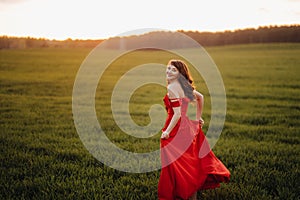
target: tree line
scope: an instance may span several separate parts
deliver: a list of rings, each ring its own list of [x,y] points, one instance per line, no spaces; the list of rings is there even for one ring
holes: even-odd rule
[[[290,42],[292,43],[296,43],[300,42],[300,25],[291,25],[289,26],[268,26],[260,27],[256,29],[252,28],[237,30],[233,31],[215,32],[217,33],[204,32],[180,31],[180,32],[184,33],[192,38],[204,46],[226,45],[233,44],[238,44],[261,43],[286,43]]]
[[[102,42],[106,41],[107,48],[117,49],[132,48],[147,44],[154,40],[159,42],[169,48],[182,48],[186,47],[185,44],[175,43],[170,44],[166,38],[172,36],[173,32],[160,32],[156,31],[141,35],[122,37],[115,37],[104,40],[75,40],[69,39],[61,41],[59,40],[51,40],[43,38],[21,37],[0,36],[0,49],[13,49],[36,48],[62,48],[85,47],[93,48]],[[300,25],[286,25],[284,26],[262,26],[258,28],[253,28],[241,29],[232,31],[214,32],[187,31],[181,30],[177,31],[190,37],[203,46],[213,46],[237,44],[264,43],[274,43],[278,42],[283,43],[296,43],[300,42]]]
[[[36,48],[66,48],[83,47],[87,47],[92,48],[94,47],[103,41],[104,40],[90,40],[92,39],[84,40],[78,40],[80,39],[73,40],[69,38],[70,39],[62,40],[51,40],[43,38],[23,37],[17,37],[1,36],[0,39],[0,49],[15,49]]]

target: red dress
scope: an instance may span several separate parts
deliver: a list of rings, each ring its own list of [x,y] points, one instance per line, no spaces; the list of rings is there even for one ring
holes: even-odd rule
[[[158,196],[160,200],[187,199],[198,190],[208,189],[212,189],[220,186],[220,182],[228,182],[230,177],[230,172],[214,154],[210,149],[209,145],[201,128],[198,121],[191,120],[186,116],[189,100],[188,98],[182,98],[171,102],[166,94],[164,101],[168,114],[163,131],[167,128],[173,116],[173,107],[177,107],[181,106],[181,117],[171,132],[169,139],[161,139],[161,161],[162,167],[158,187]]]

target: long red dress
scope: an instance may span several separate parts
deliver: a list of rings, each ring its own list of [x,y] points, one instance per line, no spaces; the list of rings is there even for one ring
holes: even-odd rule
[[[198,190],[218,188],[221,182],[228,182],[230,178],[230,172],[214,154],[210,149],[209,145],[201,128],[198,121],[191,120],[186,116],[189,100],[188,98],[182,98],[171,102],[166,94],[164,101],[168,114],[163,131],[167,128],[174,114],[173,107],[181,107],[181,117],[171,132],[169,139],[161,139],[161,159],[162,167],[158,187],[158,196],[160,200],[187,199]]]

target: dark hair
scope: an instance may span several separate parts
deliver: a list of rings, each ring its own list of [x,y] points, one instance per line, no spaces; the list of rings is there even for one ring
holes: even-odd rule
[[[178,78],[178,80],[181,86],[184,91],[185,96],[187,96],[190,100],[194,100],[194,96],[193,91],[195,88],[193,79],[186,64],[183,61],[179,60],[171,60],[170,59],[169,64],[175,66],[178,70],[180,74]]]

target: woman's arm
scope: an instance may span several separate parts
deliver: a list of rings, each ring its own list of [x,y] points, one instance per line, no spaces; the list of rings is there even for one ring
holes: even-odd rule
[[[199,92],[195,90],[193,92],[195,96],[197,104],[196,120],[198,120],[199,121],[201,126],[203,126],[204,122],[204,120],[202,118],[202,114],[204,102],[204,98],[202,94]]]
[[[172,130],[175,126],[179,120],[181,116],[181,108],[179,107],[173,107],[173,109],[174,113],[170,122],[167,128],[162,134],[161,138],[165,138],[165,139],[169,138],[169,135]]]
[[[176,125],[181,116],[181,108],[180,106],[178,107],[173,107],[173,111],[174,113],[170,122],[168,126],[164,132],[162,134],[161,138],[165,138],[165,139],[169,138],[169,135],[172,130]],[[172,102],[172,99],[176,99],[177,102],[180,97],[178,89],[176,85],[169,85],[168,88],[168,93],[169,97],[171,100]]]

